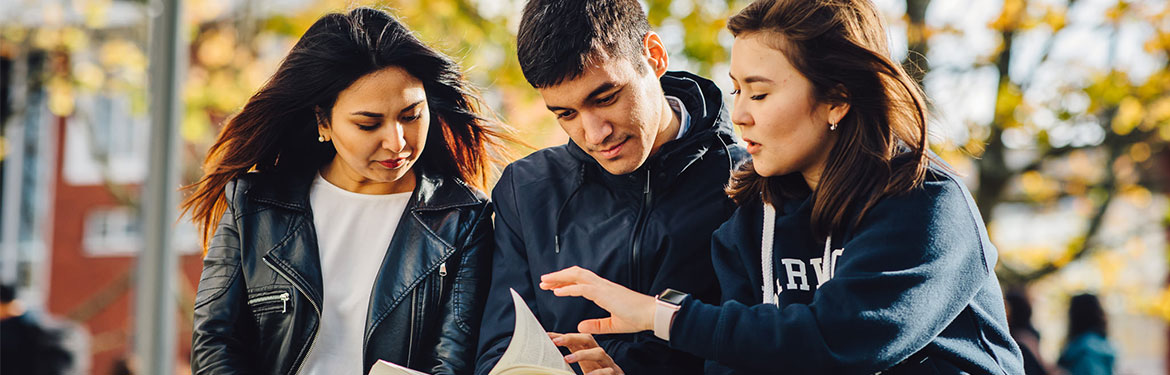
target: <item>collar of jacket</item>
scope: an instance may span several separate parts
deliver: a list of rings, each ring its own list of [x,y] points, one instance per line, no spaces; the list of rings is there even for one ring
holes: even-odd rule
[[[570,140],[567,145],[570,154],[581,163],[583,180],[596,178],[606,182],[609,186],[627,186],[632,188],[645,185],[648,175],[656,186],[668,186],[691,165],[702,158],[713,147],[725,148],[737,143],[721,92],[713,82],[688,72],[680,71],[669,71],[660,80],[665,94],[679,98],[691,116],[690,126],[683,138],[670,141],[666,143],[638,169],[626,175],[613,175],[604,170],[597,161],[580,147]],[[733,162],[729,158],[729,168],[733,167]]]
[[[484,200],[469,187],[456,180],[426,173],[416,166],[417,184],[394,233],[376,280],[369,290],[381,292],[372,293],[367,316],[366,338],[384,317],[407,297],[420,281],[440,266],[455,250],[454,238],[445,238],[442,234],[453,232],[440,230],[450,209],[484,204]],[[266,260],[306,294],[320,310],[323,286],[319,252],[309,199],[309,189],[315,174],[304,173],[273,178],[266,183],[255,184],[244,194],[256,202],[286,209],[289,215],[294,215],[288,234],[263,256]]]

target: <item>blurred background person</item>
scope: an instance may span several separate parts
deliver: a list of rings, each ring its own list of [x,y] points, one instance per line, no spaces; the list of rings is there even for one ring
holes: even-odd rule
[[[0,374],[11,375],[53,375],[70,373],[73,361],[72,355],[64,345],[64,331],[43,321],[33,314],[26,311],[20,300],[16,298],[16,289],[11,285],[0,285]]]
[[[1070,375],[1112,375],[1114,371],[1114,365],[1116,357],[1116,350],[1107,337],[1107,319],[1097,296],[1093,294],[1081,294],[1073,297],[1069,302],[1068,329],[1067,342],[1058,361],[1058,365]]]
[[[1009,290],[1004,296],[1010,335],[1020,347],[1023,356],[1025,375],[1048,375],[1047,367],[1040,358],[1040,333],[1032,323],[1032,305],[1026,293],[1020,290]]]

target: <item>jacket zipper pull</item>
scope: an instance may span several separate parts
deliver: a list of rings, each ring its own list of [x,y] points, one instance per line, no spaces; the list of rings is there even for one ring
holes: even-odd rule
[[[649,196],[650,192],[650,188],[652,175],[650,168],[647,168],[646,173],[647,178],[644,191],[644,195]]]
[[[443,277],[447,276],[447,269],[445,261],[444,263],[441,263],[439,270],[439,274],[442,278]]]
[[[287,292],[283,292],[279,297],[282,303],[282,314],[287,312],[287,306],[290,299],[290,294]]]

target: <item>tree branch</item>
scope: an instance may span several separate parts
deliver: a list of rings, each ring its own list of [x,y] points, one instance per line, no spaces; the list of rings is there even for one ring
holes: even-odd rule
[[[1044,265],[1034,270],[1028,271],[1022,271],[1002,263],[998,272],[1001,284],[1007,286],[1017,286],[1024,285],[1054,273],[1062,268],[1067,264],[1080,259],[1093,252],[1097,247],[1097,238],[1103,223],[1105,215],[1117,192],[1116,174],[1108,173],[1101,185],[1107,193],[1101,203],[1097,205],[1078,246],[1071,250],[1071,254],[1066,261],[1064,256],[1060,262],[1049,261]],[[1112,165],[1125,151],[1122,145],[1111,143],[1105,144],[1110,156],[1106,165]]]

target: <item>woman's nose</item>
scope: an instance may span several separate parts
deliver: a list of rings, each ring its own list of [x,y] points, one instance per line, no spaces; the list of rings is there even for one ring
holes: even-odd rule
[[[387,126],[385,131],[382,135],[382,147],[395,152],[400,152],[405,148],[406,144],[403,133],[401,124],[396,123],[392,126]]]

